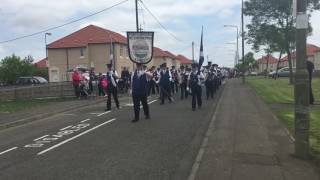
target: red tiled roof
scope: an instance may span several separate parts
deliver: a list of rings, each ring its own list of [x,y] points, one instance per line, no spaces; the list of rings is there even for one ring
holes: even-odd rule
[[[176,55],[176,59],[180,61],[182,65],[183,64],[192,64],[192,60],[191,60],[186,57],[182,55],[178,55],[177,57]]]
[[[127,38],[117,33],[97,26],[91,25],[90,25],[77,31],[71,34],[52,43],[48,45],[49,50],[50,49],[69,48],[81,47],[85,47],[89,44],[110,43],[112,38],[112,42],[127,44]]]
[[[309,57],[316,56],[314,55],[318,52],[320,52],[320,48],[317,46],[312,44],[308,44],[307,47],[307,57]],[[285,56],[285,57],[280,60],[284,61],[288,61],[288,56]],[[296,57],[296,52],[294,51],[295,52],[291,53],[293,59],[294,58]]]
[[[168,57],[169,56],[166,52],[159,48],[155,47],[153,49],[153,56],[156,57]]]
[[[35,67],[40,68],[44,68],[48,67],[47,61],[48,63],[47,58],[45,58],[35,63],[34,64]]]
[[[258,64],[267,64],[267,62],[270,64],[277,63],[278,61],[276,58],[271,55],[266,55],[268,56],[263,56],[263,57],[257,60]]]
[[[165,52],[168,56],[169,57],[173,59],[176,59],[176,55],[175,55],[172,53],[168,51],[165,51]]]

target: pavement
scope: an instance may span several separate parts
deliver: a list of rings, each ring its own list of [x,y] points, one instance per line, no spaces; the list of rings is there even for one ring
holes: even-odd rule
[[[245,85],[242,85],[240,80],[230,80],[227,84],[216,109],[216,112],[212,119],[198,155],[191,174],[188,180],[247,180],[251,179],[256,180],[319,180],[319,173],[314,165],[310,162],[297,159],[293,157],[294,149],[294,139],[286,128],[273,114],[265,103],[255,94],[254,90]]]
[[[174,103],[161,106],[156,96],[149,98],[151,120],[146,120],[142,117],[138,123],[131,123],[133,116],[132,102],[130,98],[120,98],[121,108],[105,112],[105,102],[99,102],[65,112],[59,113],[18,126],[0,130],[0,180],[7,180],[195,180],[247,180],[251,179],[258,180],[316,180],[320,177],[309,162],[293,158],[293,145],[290,134],[264,103],[256,96],[253,90],[242,84],[240,80],[230,80],[220,88],[213,100],[204,100],[203,107],[194,112],[191,109],[191,100],[180,100],[176,97]]]

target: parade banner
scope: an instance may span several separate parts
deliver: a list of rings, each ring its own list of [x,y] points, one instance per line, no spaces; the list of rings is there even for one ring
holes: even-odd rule
[[[154,32],[127,32],[128,45],[129,55],[130,59],[135,63],[145,64],[149,63],[152,59],[153,52],[153,48]]]

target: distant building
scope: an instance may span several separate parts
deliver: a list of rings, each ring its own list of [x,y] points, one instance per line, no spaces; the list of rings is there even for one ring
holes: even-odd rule
[[[266,55],[268,56],[264,56],[257,60],[258,68],[258,73],[262,73],[266,71],[269,72],[276,70],[277,66],[277,64],[278,60],[274,57],[271,55]]]
[[[38,68],[48,68],[48,62],[47,58],[44,58],[44,59],[37,61],[39,62],[34,63],[34,66]]]
[[[320,48],[317,46],[312,44],[308,44],[307,47],[307,59],[312,62],[313,62],[315,66],[315,70],[320,70]],[[281,67],[289,67],[288,58],[288,56],[284,56],[286,57],[282,58],[281,63],[280,62]],[[296,67],[296,53],[295,51],[291,53],[292,59],[292,66],[295,67]]]
[[[110,62],[110,51],[113,46],[113,60],[114,68],[120,73],[125,66],[129,71],[133,71],[134,65],[129,59],[127,45],[127,38],[120,34],[103,28],[92,25],[90,25],[58,40],[48,45],[48,56],[49,78],[50,82],[70,81],[70,71],[77,67],[94,68],[96,73],[106,73],[106,64]],[[180,62],[176,60],[175,55],[168,51],[165,51],[159,48],[154,47],[153,57],[152,61],[148,65],[149,67],[154,66],[158,67],[162,63],[166,62],[169,68],[173,65],[179,66]]]
[[[182,55],[177,55],[176,58],[180,63],[180,65],[187,66],[191,66],[192,62],[192,60],[191,60],[186,57]]]
[[[261,73],[265,71],[266,70],[267,62],[269,63],[267,71],[270,72],[276,70],[278,62],[278,59],[274,57],[271,55],[268,56],[264,56],[261,58],[257,60],[258,66],[258,72]],[[313,62],[315,66],[315,70],[320,70],[320,48],[315,45],[309,44],[307,46],[307,59],[312,62]],[[289,67],[288,56],[286,56],[282,58],[279,63],[279,68],[288,67]],[[296,67],[296,53],[295,51],[291,53],[292,61],[292,66],[295,67]]]

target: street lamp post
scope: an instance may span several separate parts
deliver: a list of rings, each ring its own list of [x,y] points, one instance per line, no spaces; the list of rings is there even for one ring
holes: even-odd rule
[[[244,9],[244,0],[242,0],[241,13],[241,26],[242,32],[241,30],[242,44],[242,64],[244,64],[244,58],[245,57],[244,53],[245,55],[244,50],[244,11],[243,13]],[[242,79],[244,85],[245,82],[245,70],[243,70],[243,74]]]
[[[237,32],[237,37],[236,35],[237,39],[237,45],[236,60],[235,64],[236,66],[239,62],[238,63],[239,57],[239,30],[238,26],[234,25],[224,25],[224,27],[227,27],[236,28]]]
[[[51,36],[52,34],[47,32],[46,34],[45,32],[45,48],[46,56],[46,60],[48,58],[48,54],[47,41],[47,36]]]

